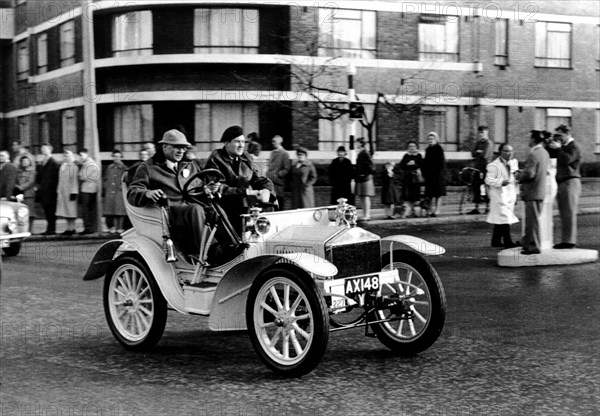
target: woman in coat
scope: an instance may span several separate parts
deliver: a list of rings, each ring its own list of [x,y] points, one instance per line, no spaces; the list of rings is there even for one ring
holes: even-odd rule
[[[123,178],[127,171],[127,167],[122,163],[122,153],[118,150],[114,150],[112,154],[113,163],[107,167],[104,176],[103,184],[104,200],[103,210],[106,217],[106,223],[109,228],[110,233],[123,233],[123,222],[126,215],[121,186]]]
[[[24,202],[29,209],[29,218],[30,232],[32,229],[33,221],[35,218],[35,212],[34,208],[35,200],[35,191],[36,173],[34,159],[30,154],[24,154],[17,159],[18,169],[15,189],[16,188],[19,194],[23,194]]]
[[[423,163],[422,171],[425,182],[425,195],[430,201],[428,214],[432,217],[436,217],[439,213],[441,202],[441,197],[446,195],[446,186],[445,182],[446,170],[446,165],[443,147],[439,143],[439,138],[436,132],[429,132],[428,137],[429,145],[425,151],[425,157]]]
[[[351,182],[354,177],[354,168],[350,160],[346,156],[346,150],[344,146],[339,146],[337,150],[338,157],[332,160],[331,164],[329,166],[329,178],[331,186],[331,197],[330,204],[336,205],[339,198],[346,198],[349,205],[354,205],[354,196],[351,189]]]
[[[313,164],[307,157],[307,149],[300,147],[296,150],[298,159],[292,166],[290,173],[291,174],[292,202],[293,208],[311,208],[315,206],[315,202],[313,186],[317,179],[317,175],[316,170]]]
[[[400,163],[400,168],[403,172],[402,185],[402,198],[405,204],[405,216],[413,217],[417,217],[415,210],[415,203],[420,200],[420,196],[421,178],[419,178],[419,174],[423,161],[422,155],[418,153],[418,142],[411,140],[407,144],[407,151]]]
[[[67,228],[63,235],[73,235],[75,232],[75,221],[77,217],[77,201],[79,190],[79,185],[78,176],[79,170],[75,162],[75,157],[73,152],[66,150],[63,154],[63,163],[60,165],[57,192],[57,201],[56,216],[67,219]]]
[[[490,208],[486,222],[493,224],[492,240],[491,243],[492,247],[501,247],[510,248],[518,246],[518,242],[513,242],[511,237],[510,228],[510,224],[520,222],[514,213],[514,209],[517,199],[517,189],[515,173],[518,168],[518,163],[513,157],[513,149],[511,145],[507,144],[502,144],[499,149],[500,156],[487,165],[486,170],[485,183],[489,188]]]
[[[387,219],[394,219],[395,205],[401,202],[401,193],[396,185],[394,167],[394,163],[390,162],[387,162],[381,177],[382,191],[382,203],[385,207]]]

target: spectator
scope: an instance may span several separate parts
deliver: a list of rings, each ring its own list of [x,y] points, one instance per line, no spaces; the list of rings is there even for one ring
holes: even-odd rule
[[[328,170],[331,187],[331,204],[337,204],[337,200],[340,198],[345,198],[349,204],[354,205],[354,196],[351,189],[351,182],[354,177],[354,168],[350,160],[346,157],[347,153],[344,146],[339,146],[337,150],[337,158],[333,159]]]
[[[103,208],[106,219],[106,223],[110,233],[122,233],[123,229],[124,219],[126,215],[121,183],[123,178],[127,171],[127,169],[122,161],[123,154],[118,150],[114,150],[112,154],[113,162],[106,169],[103,184],[104,203]]]
[[[62,235],[71,235],[75,234],[75,223],[77,216],[77,202],[79,190],[78,182],[79,170],[75,162],[75,157],[72,151],[66,150],[63,154],[63,162],[60,166],[58,178],[56,216],[67,219],[67,228]]]
[[[260,154],[262,150],[262,148],[258,134],[255,132],[251,132],[253,133],[249,133],[247,139],[249,140],[247,143],[247,151],[250,155],[254,157],[258,157]]]
[[[268,169],[266,175],[273,183],[276,196],[279,207],[278,210],[284,210],[285,206],[284,193],[287,179],[290,168],[290,159],[287,151],[282,146],[283,139],[280,135],[275,135],[272,140],[273,149],[270,156]]]
[[[577,239],[577,214],[579,199],[581,192],[581,175],[580,171],[581,161],[581,148],[575,141],[570,132],[570,128],[567,125],[561,124],[555,130],[559,137],[560,142],[552,142],[551,146],[558,150],[556,180],[558,184],[557,197],[558,206],[561,220],[561,242],[553,246],[556,249],[571,249],[575,247]]]
[[[405,205],[405,208],[403,217],[417,217],[414,204],[420,200],[420,189],[423,178],[422,176],[421,169],[423,163],[423,159],[420,153],[418,153],[418,143],[411,139],[407,144],[407,151],[400,163],[400,168],[403,172],[402,183],[402,199]]]
[[[17,160],[18,164],[18,170],[16,182],[16,190],[18,193],[23,195],[23,202],[29,207],[29,218],[30,232],[32,227],[35,216],[34,204],[35,204],[35,187],[36,175],[34,157],[23,153]]]
[[[47,223],[47,228],[43,235],[50,235],[55,234],[57,201],[57,190],[59,179],[59,164],[52,156],[53,147],[50,144],[46,143],[41,146],[41,151],[43,158],[38,168],[38,172],[36,178],[37,183],[36,200],[42,205]]]
[[[10,154],[6,151],[0,151],[0,197],[8,198],[13,196],[17,178],[18,173],[17,168],[14,164],[10,162]]]
[[[396,185],[395,180],[394,164],[390,162],[386,162],[381,181],[382,187],[382,203],[385,207],[386,217],[389,219],[394,219],[395,205],[401,202],[401,195]]]
[[[361,198],[364,213],[364,217],[360,220],[366,221],[370,220],[371,208],[371,197],[375,196],[375,190],[373,178],[374,168],[372,159],[366,148],[366,140],[363,136],[357,139],[358,147],[360,151],[357,156],[356,167],[356,185],[355,194]]]
[[[514,152],[512,146],[506,143],[499,146],[500,156],[490,163],[486,168],[485,184],[489,187],[490,209],[486,222],[493,224],[491,247],[498,247],[511,248],[519,246],[518,242],[513,242],[510,231],[510,224],[520,222],[514,213],[514,209],[517,198],[517,189],[514,175],[518,168],[518,163],[513,157]]]
[[[138,161],[130,167],[127,170],[127,172],[125,182],[128,187],[132,182],[136,171],[139,165],[150,158],[149,154],[148,150],[147,150],[143,148],[143,149],[139,151],[138,157]]]
[[[93,233],[97,228],[96,220],[97,206],[97,196],[99,185],[101,178],[101,168],[99,164],[88,155],[88,150],[84,148],[79,151],[79,155],[81,159],[81,167],[79,173],[81,184],[80,194],[81,198],[81,203],[83,211],[84,230],[79,233],[83,235]]]
[[[473,201],[475,205],[474,209],[467,214],[480,214],[479,208],[479,204],[489,201],[482,191],[483,179],[485,176],[485,170],[488,164],[492,161],[494,152],[494,144],[489,138],[489,128],[486,126],[479,126],[478,131],[479,138],[472,152],[472,155],[474,159],[474,167],[480,171],[480,175],[475,175],[472,185],[473,197]]]
[[[520,253],[525,255],[540,254],[540,246],[539,219],[543,201],[545,197],[547,184],[547,173],[549,168],[550,160],[549,156],[543,145],[546,138],[544,132],[535,130],[531,131],[530,145],[531,149],[527,159],[524,164],[523,170],[517,172],[515,176],[521,185],[521,195],[524,202],[525,200],[525,233],[521,240],[523,249]]]
[[[143,145],[143,149],[147,151],[148,152],[148,156],[149,158],[153,157],[156,153],[156,148],[154,142],[147,142]]]
[[[313,186],[317,179],[317,175],[316,170],[313,164],[307,157],[308,151],[303,147],[299,147],[296,151],[298,159],[292,166],[291,171],[292,203],[292,208],[311,208],[315,206],[315,202]]]
[[[11,147],[13,154],[13,163],[17,166],[19,165],[21,156],[28,155],[32,160],[36,161],[35,160],[33,156],[29,151],[29,148],[23,145],[21,141],[17,140],[12,142]]]
[[[438,134],[431,131],[428,135],[429,146],[426,148],[422,171],[425,183],[425,195],[429,200],[429,209],[428,216],[435,217],[439,214],[441,203],[441,197],[446,196],[446,162],[443,148],[439,143],[439,139]]]

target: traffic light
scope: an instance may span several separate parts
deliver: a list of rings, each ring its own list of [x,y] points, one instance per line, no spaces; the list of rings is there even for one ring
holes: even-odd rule
[[[349,110],[349,115],[350,119],[362,119],[364,112],[364,107],[361,105],[357,103],[350,103]]]

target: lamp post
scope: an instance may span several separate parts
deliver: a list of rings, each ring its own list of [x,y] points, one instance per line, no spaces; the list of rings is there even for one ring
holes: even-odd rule
[[[351,60],[347,66],[348,96],[348,111],[349,135],[349,139],[350,159],[353,165],[356,163],[356,152],[354,148],[354,144],[356,132],[356,128],[355,121],[351,116],[351,109],[353,101],[355,96],[354,83],[354,75],[356,75],[356,68]]]

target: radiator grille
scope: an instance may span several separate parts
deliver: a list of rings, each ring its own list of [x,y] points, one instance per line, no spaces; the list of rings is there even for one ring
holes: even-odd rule
[[[380,244],[379,239],[375,241],[368,241],[345,245],[338,245],[326,248],[327,252],[327,259],[335,265],[338,269],[338,274],[334,277],[340,278],[365,274],[382,270],[381,269]]]

